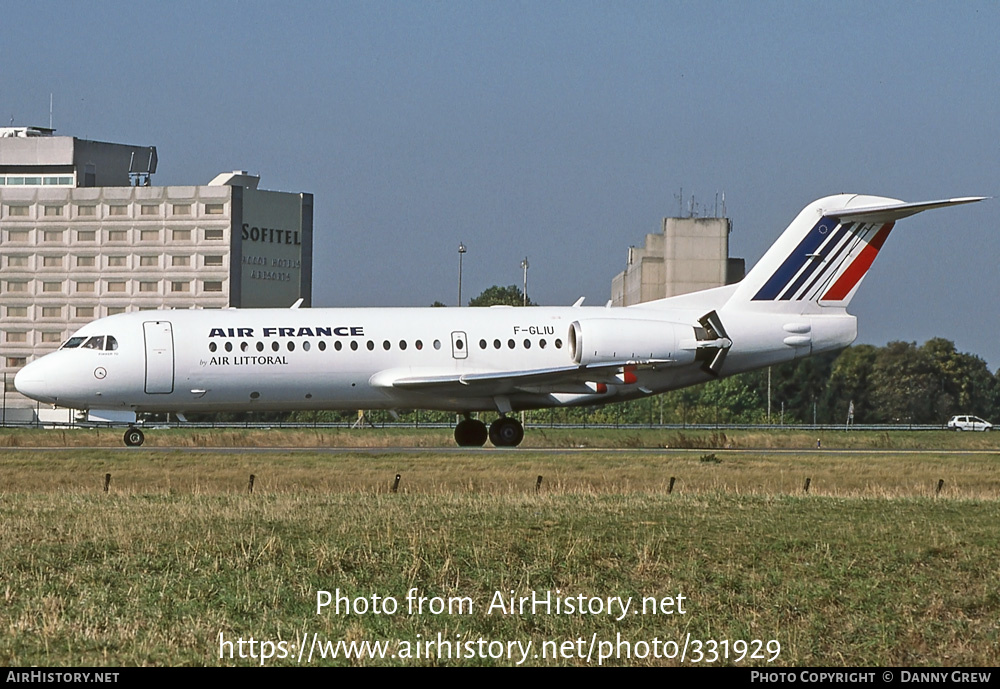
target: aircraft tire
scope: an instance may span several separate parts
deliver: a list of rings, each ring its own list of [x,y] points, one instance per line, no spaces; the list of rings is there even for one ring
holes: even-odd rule
[[[144,435],[142,431],[133,427],[129,427],[124,434],[124,445],[131,447],[137,447],[142,445],[144,441]]]
[[[515,447],[519,445],[523,439],[524,435],[524,430],[522,425],[517,419],[510,417],[500,417],[491,424],[489,431],[489,438],[493,445],[499,447]]]
[[[457,424],[455,431],[455,440],[458,445],[464,447],[482,447],[485,443],[488,437],[488,431],[486,425],[481,421],[474,419],[465,419]]]

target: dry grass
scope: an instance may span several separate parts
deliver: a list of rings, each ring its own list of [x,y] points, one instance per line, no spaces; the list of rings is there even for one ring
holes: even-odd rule
[[[434,452],[353,451],[326,453],[320,451],[270,452],[132,449],[7,450],[0,468],[0,492],[101,492],[106,474],[111,473],[111,490],[118,494],[166,493],[173,494],[237,494],[246,492],[251,473],[255,476],[254,491],[260,494],[307,493],[377,493],[390,491],[396,474],[401,474],[401,492],[428,494],[521,494],[534,491],[538,476],[542,476],[542,492],[597,494],[666,494],[673,476],[675,493],[725,493],[737,495],[803,495],[806,478],[810,479],[808,495],[839,497],[939,497],[992,500],[1000,496],[1000,455],[989,453],[885,452],[771,452],[714,450],[710,453],[683,450],[538,452],[489,450]]]
[[[528,428],[521,448],[661,449],[815,449],[819,440],[823,449],[878,450],[894,449],[943,450],[1000,450],[1000,433],[957,433],[945,431],[808,431],[790,427],[778,430],[581,429],[538,426]],[[146,447],[211,448],[363,448],[370,449],[450,447],[454,445],[453,430],[446,428],[372,428],[360,429],[334,428],[215,429],[187,428],[160,429],[146,428]],[[123,429],[0,429],[0,447],[122,447]]]
[[[1000,501],[1000,462],[994,454],[647,451],[543,452],[288,452],[99,450],[5,451],[0,462],[0,626],[0,663],[8,665],[256,664],[219,658],[218,635],[288,641],[313,631],[325,639],[388,640],[395,645],[444,634],[536,642],[598,638],[654,639],[777,639],[781,644],[780,666],[994,665],[1000,658]],[[524,595],[558,589],[568,595],[688,597],[687,616],[635,615],[619,621],[600,616],[486,615],[484,609],[496,590]],[[469,596],[480,606],[472,615],[316,615],[315,591],[341,589],[355,596],[394,596],[401,601],[413,586],[428,596]],[[513,664],[508,661],[423,659],[416,664]],[[673,665],[677,660],[632,658],[612,664]],[[584,664],[580,659],[532,660],[528,664]],[[246,493],[249,474],[257,475],[253,495]],[[398,494],[390,491],[396,473],[402,474]],[[103,493],[104,474],[112,473],[110,492]],[[812,479],[808,496],[801,489],[806,476]],[[935,498],[938,478],[947,482]],[[367,660],[360,664],[405,664]]]

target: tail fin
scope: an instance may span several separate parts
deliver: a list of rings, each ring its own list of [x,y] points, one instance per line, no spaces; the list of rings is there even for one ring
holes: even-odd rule
[[[889,198],[843,194],[816,200],[802,211],[739,285],[728,305],[760,306],[770,310],[804,313],[815,305],[846,308],[892,229],[895,221],[925,210],[980,201],[984,197],[972,197],[916,203],[907,203]]]

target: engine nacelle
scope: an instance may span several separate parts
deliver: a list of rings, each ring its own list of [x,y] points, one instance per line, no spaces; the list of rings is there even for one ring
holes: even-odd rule
[[[694,349],[681,349],[683,342],[693,344],[696,335],[691,325],[653,320],[627,319],[589,319],[571,323],[568,337],[571,357],[575,363],[585,365],[619,361],[642,362],[668,362],[673,365],[694,362]]]

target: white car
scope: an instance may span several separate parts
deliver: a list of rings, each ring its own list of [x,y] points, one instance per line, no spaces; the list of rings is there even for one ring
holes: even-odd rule
[[[955,416],[950,419],[947,425],[948,429],[958,431],[989,431],[993,428],[992,424],[978,417],[972,416],[966,416]]]

